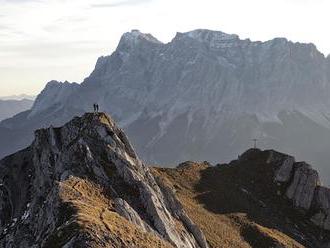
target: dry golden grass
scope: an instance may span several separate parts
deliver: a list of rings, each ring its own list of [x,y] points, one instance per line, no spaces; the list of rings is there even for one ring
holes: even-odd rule
[[[176,169],[172,169],[152,168],[153,175],[163,178],[166,183],[176,191],[177,196],[188,214],[196,224],[200,226],[206,237],[211,247],[216,248],[239,248],[256,247],[260,248],[265,247],[272,247],[276,245],[282,245],[281,247],[303,248],[303,246],[282,232],[257,224],[250,220],[246,213],[242,212],[221,213],[216,213],[210,210],[199,201],[199,196],[207,192],[208,188],[208,184],[215,184],[211,181],[203,185],[203,191],[197,189],[201,179],[203,171],[207,169],[209,165],[202,163],[188,163]],[[224,204],[222,201],[216,204]]]
[[[146,233],[138,227],[134,225],[116,213],[113,207],[111,199],[107,193],[96,184],[92,182],[75,177],[71,177],[70,179],[59,183],[60,192],[60,196],[63,202],[70,205],[75,213],[71,217],[71,221],[77,225],[76,232],[84,232],[94,239],[91,243],[92,247],[99,248],[97,247],[116,248],[120,247],[139,248],[168,248],[172,246],[155,235],[150,233]]]

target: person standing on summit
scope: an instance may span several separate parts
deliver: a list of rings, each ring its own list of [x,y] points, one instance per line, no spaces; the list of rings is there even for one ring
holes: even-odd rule
[[[95,103],[93,104],[94,112],[94,113],[98,113],[99,109],[99,105]]]

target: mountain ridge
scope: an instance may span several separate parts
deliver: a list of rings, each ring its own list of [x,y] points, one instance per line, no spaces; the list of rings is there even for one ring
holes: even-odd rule
[[[31,146],[0,161],[1,178],[0,243],[3,247],[142,247],[171,247],[208,248],[207,244],[203,234],[187,215],[171,190],[158,183],[149,170],[138,157],[124,133],[109,116],[103,113],[87,113],[80,117],[76,117],[62,127],[57,128],[53,127],[37,130],[35,134],[35,139]]]
[[[276,39],[266,42],[252,42],[219,32],[204,30],[198,30],[178,35],[169,43],[159,43],[149,36],[145,40],[137,30],[130,35],[142,42],[129,42],[133,47],[125,45],[125,35],[112,55],[99,58],[94,70],[74,92],[55,104],[45,105],[45,112],[39,112],[34,109],[34,118],[27,119],[22,117],[4,121],[0,125],[13,130],[22,122],[29,128],[30,135],[22,138],[27,144],[31,139],[31,131],[41,125],[48,126],[50,118],[55,125],[62,124],[73,116],[90,110],[93,103],[98,102],[102,110],[113,113],[113,116],[124,129],[143,158],[150,162],[168,164],[188,159],[217,161],[220,157],[227,161],[250,145],[250,139],[258,138],[264,148],[271,147],[293,154],[318,166],[325,178],[330,178],[330,172],[326,165],[327,154],[322,148],[330,145],[328,141],[330,125],[329,121],[330,91],[330,62],[313,45],[289,42],[285,39]],[[142,137],[139,132],[143,126],[149,126],[148,133]],[[11,152],[20,147],[16,144],[11,144]],[[306,133],[310,134],[308,140],[304,138]],[[176,144],[172,150],[169,144]],[[236,39],[223,39],[222,36]]]

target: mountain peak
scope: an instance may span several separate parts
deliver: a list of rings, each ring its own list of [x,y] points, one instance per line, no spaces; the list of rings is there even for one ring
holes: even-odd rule
[[[52,144],[54,149],[60,151],[66,147],[66,144],[72,144],[78,141],[78,140],[88,138],[89,142],[93,141],[95,144],[101,141],[110,146],[114,146],[113,148],[117,151],[121,150],[120,154],[125,154],[125,158],[130,157],[130,159],[137,159],[137,156],[123,131],[117,127],[113,119],[108,115],[104,113],[86,113],[80,117],[75,117],[69,122],[59,129],[54,128],[40,129],[36,131],[36,143],[45,143],[39,138],[43,137],[47,137],[48,143]],[[142,162],[135,161],[136,166],[140,166]],[[63,133],[65,135],[59,136],[59,133]]]
[[[143,33],[138,30],[135,29],[130,32],[127,32],[123,34],[120,40],[118,47],[121,50],[125,50],[130,49],[136,46],[137,45],[145,42],[153,44],[164,44],[150,34],[148,33]]]

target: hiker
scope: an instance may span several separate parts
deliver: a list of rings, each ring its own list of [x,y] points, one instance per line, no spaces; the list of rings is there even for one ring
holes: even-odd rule
[[[96,111],[96,104],[95,103],[93,104],[94,114]]]
[[[99,110],[99,106],[100,105],[96,104],[96,111],[98,114]]]

